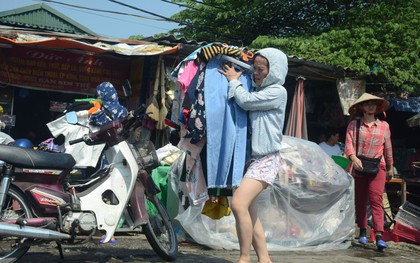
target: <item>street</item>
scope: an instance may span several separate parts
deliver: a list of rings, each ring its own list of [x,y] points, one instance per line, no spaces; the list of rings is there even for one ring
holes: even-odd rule
[[[60,261],[60,257],[54,243],[31,247],[27,254],[19,261],[27,263],[32,262],[37,263],[49,261],[49,263],[58,262],[164,262],[154,252],[149,245],[144,235],[133,236],[129,234],[119,234],[116,236],[117,242],[114,244],[99,244],[95,242],[91,242],[84,245],[70,246],[63,246],[64,259]],[[369,262],[382,263],[392,263],[390,262],[406,263],[417,262],[420,255],[420,246],[412,244],[404,243],[388,242],[389,248],[382,253],[377,251],[375,245],[371,243],[364,247],[358,244],[356,239],[350,248],[343,250],[319,251],[270,251],[272,261],[278,263],[334,263],[338,262],[345,263],[365,263]],[[238,259],[239,251],[217,250],[210,249],[197,244],[185,243],[180,243],[179,248],[179,254],[176,259],[176,262],[195,263],[223,263],[234,262]],[[253,262],[258,262],[255,254],[252,255]]]

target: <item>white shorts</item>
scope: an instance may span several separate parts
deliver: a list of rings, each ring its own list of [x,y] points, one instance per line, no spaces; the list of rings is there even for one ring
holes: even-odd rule
[[[277,153],[269,154],[253,161],[249,166],[243,178],[250,178],[265,182],[272,186],[279,172],[280,162],[280,154],[278,151]]]

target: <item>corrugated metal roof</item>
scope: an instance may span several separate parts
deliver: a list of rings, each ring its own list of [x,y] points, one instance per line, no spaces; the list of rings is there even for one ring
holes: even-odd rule
[[[182,37],[179,38],[173,35],[167,35],[162,37],[156,38],[152,36],[153,37],[147,37],[142,40],[153,42],[172,43],[176,42],[177,43],[190,45],[201,46],[208,44],[208,42],[198,42],[194,40],[187,40],[186,38]]]
[[[17,33],[11,37],[3,37],[1,26],[0,28],[0,48],[10,48],[14,45],[16,45],[61,50],[81,50],[96,53],[112,53],[129,56],[147,56],[171,54],[178,50],[178,46],[159,45],[158,43],[148,42],[140,42],[136,45],[130,45],[126,43],[109,44],[105,42],[99,41],[92,43],[87,42],[80,39],[75,39],[67,37],[60,37],[54,36],[46,37],[37,35]]]
[[[29,28],[39,30],[43,30],[67,33],[85,35],[97,35],[97,34],[77,22],[45,4],[41,3],[11,10],[2,12],[0,12],[0,24],[14,26]]]
[[[342,78],[347,77],[357,77],[359,73],[347,68],[334,66],[311,60],[300,58],[296,56],[288,56],[288,75],[296,77],[303,76],[306,78],[312,78],[310,79],[320,80],[335,81]]]
[[[48,37],[70,38],[71,39],[79,40],[90,43],[95,43],[99,41],[110,43],[124,43],[136,45],[141,44],[156,44],[155,42],[143,41],[136,40],[115,38],[98,36],[82,35],[73,34],[50,31],[41,31],[29,28],[25,28],[8,26],[2,25],[0,23],[0,36],[6,37],[11,39],[15,39],[20,34],[27,34]]]

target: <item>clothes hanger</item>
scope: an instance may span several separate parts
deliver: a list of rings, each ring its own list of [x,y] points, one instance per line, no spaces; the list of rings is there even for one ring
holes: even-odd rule
[[[245,63],[239,60],[229,56],[223,54],[219,54],[220,58],[224,59],[225,60],[233,63],[247,70],[252,70],[252,65]]]

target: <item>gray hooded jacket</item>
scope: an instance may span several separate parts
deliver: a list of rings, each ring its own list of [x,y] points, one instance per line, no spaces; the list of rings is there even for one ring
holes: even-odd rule
[[[236,103],[243,109],[248,111],[252,129],[252,139],[251,144],[252,150],[251,154],[253,158],[277,152],[281,149],[282,134],[284,123],[285,111],[287,100],[287,91],[282,85],[284,84],[288,69],[287,56],[279,50],[274,48],[264,48],[256,53],[266,58],[269,63],[269,73],[263,81],[261,86],[257,86],[253,80],[254,92],[249,92],[244,88],[239,80],[231,80],[229,83],[229,98],[234,98]]]

